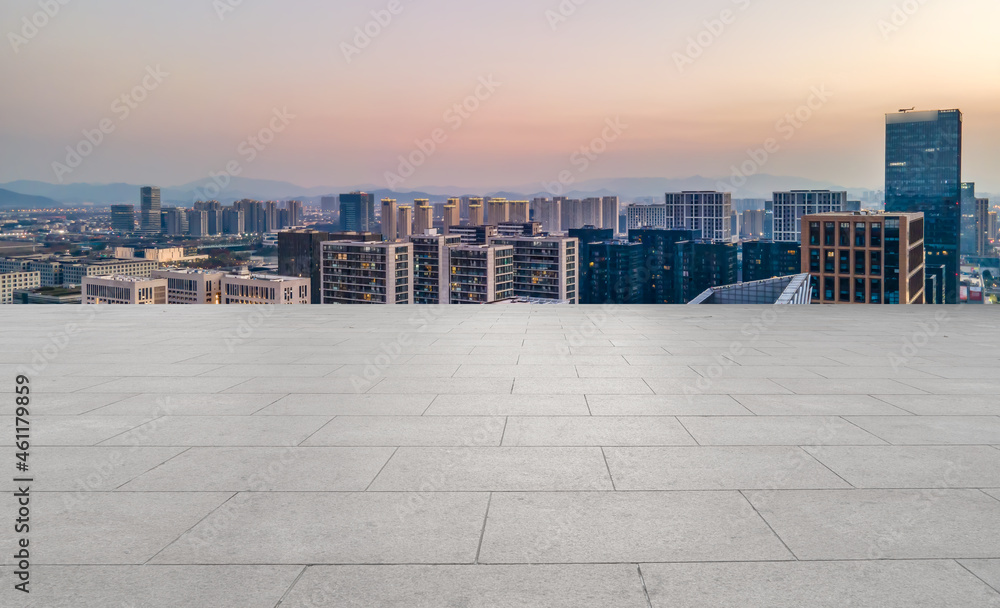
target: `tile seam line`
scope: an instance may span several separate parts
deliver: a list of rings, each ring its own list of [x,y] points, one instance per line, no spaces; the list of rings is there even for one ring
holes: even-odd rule
[[[849,416],[842,415],[835,417],[857,428],[863,432],[883,442],[887,445],[896,445],[891,442],[884,439],[873,432],[866,429],[857,424],[851,420],[850,421]]]
[[[390,456],[385,462],[366,487],[363,492],[368,492],[371,487],[382,473],[396,454],[399,451],[400,447],[396,447],[393,452]]]
[[[612,491],[617,492],[616,485],[613,478],[605,451],[602,445],[600,448],[602,455],[612,486]]]
[[[320,562],[311,561],[291,562],[197,562],[150,564],[126,563],[55,563],[39,562],[34,565],[56,568],[142,567],[147,568],[206,567],[289,567],[293,566],[310,567],[420,567],[433,566],[437,567],[490,568],[494,567],[498,568],[520,566],[632,566],[638,563],[634,560],[614,561],[567,562],[563,561],[541,562],[494,562],[479,564],[467,562]],[[968,557],[953,557],[936,558],[916,557],[918,558],[864,559],[828,558],[795,560],[790,558],[786,559],[754,559],[739,561],[730,560],[710,561],[703,560],[675,561],[654,561],[644,560],[640,563],[647,565],[704,565],[741,564],[779,564],[802,563],[822,564],[883,563],[940,563],[963,560],[967,561],[978,560],[990,561],[996,558]]]
[[[214,508],[212,509],[189,528],[184,531],[173,540],[167,543],[152,556],[141,564],[143,566],[148,564],[168,548],[176,543],[192,530],[205,521],[213,514],[230,502],[234,498],[241,492],[232,492],[228,498],[227,498]]]
[[[339,417],[335,415],[317,428],[300,441],[291,446],[283,446],[292,448],[303,447],[304,444],[323,429]],[[390,447],[388,446],[323,446],[326,447]],[[253,447],[251,446],[225,446],[228,447]],[[265,446],[268,447],[275,447],[273,446]]]
[[[998,594],[1000,594],[1000,588],[990,584],[970,569],[959,559],[952,559],[956,564],[967,572],[974,577],[983,583],[987,588],[991,589]]]
[[[486,528],[488,523],[488,517],[491,506],[493,494],[491,491],[488,497],[488,501],[480,537],[475,558],[473,565],[479,565],[482,547],[485,537]]]
[[[311,565],[303,565],[302,568],[292,582],[285,591],[274,606],[274,608],[278,608],[287,598],[309,568]]]
[[[290,393],[278,396],[268,403],[264,405],[250,414],[248,416],[253,416],[264,410],[285,398],[290,396],[292,394]],[[270,397],[276,395],[264,393]]]
[[[794,553],[784,540],[774,529],[771,525],[758,510],[746,495],[744,490],[737,491],[740,495],[754,511],[757,516],[762,520],[775,537],[779,540],[795,561],[801,561],[798,556]]]
[[[652,608],[652,603],[651,598],[649,594],[648,588],[643,575],[641,568],[641,564],[636,564],[637,570],[641,585],[642,589],[644,595],[646,600],[647,608]]]
[[[850,486],[851,489],[859,489],[854,485],[813,454],[807,450],[806,450],[804,446],[796,446],[799,450],[806,454],[815,461]],[[818,446],[809,446],[813,448]]]
[[[148,417],[149,419],[139,424],[129,428],[114,435],[101,440],[93,444],[86,446],[70,446],[73,447],[110,447],[116,444],[105,444],[105,442],[110,441],[135,430],[141,427],[167,417],[167,415],[161,414],[152,417]],[[143,446],[146,447],[183,447],[181,446]],[[60,446],[47,446],[41,444],[36,447],[62,447]]]
[[[163,466],[173,460],[194,449],[193,447],[189,447],[166,459],[150,468],[142,473],[134,476],[114,488],[112,492],[116,492],[126,485],[151,472]]]

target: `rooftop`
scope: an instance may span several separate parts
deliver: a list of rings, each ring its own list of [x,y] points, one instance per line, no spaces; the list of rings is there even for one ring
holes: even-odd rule
[[[31,597],[13,591],[12,550],[4,549],[0,605],[13,607],[280,608],[405,607],[709,608],[902,608],[950,606],[1000,608],[1000,316],[987,307],[541,307],[46,307],[0,306],[0,389],[12,404],[16,373],[27,373],[31,382]],[[14,526],[3,525],[0,546],[14,548]],[[0,497],[5,518],[16,511],[12,491]],[[0,425],[8,443],[13,434],[10,405]]]

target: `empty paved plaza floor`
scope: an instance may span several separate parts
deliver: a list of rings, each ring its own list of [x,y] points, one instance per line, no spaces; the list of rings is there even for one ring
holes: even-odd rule
[[[561,608],[829,608],[1000,607],[1000,313],[991,307],[509,307],[166,307],[0,307],[0,370],[3,498],[1,502],[2,606],[44,608],[556,607]],[[30,379],[30,533],[15,533],[15,394],[18,373]],[[17,541],[30,538],[30,595],[14,591]]]

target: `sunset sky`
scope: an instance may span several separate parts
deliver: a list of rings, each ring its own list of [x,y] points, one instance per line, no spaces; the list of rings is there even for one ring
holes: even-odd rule
[[[243,177],[285,180],[304,186],[386,184],[385,175],[439,128],[444,135],[433,154],[398,189],[434,185],[489,189],[550,181],[574,165],[570,155],[604,133],[608,118],[628,125],[578,178],[724,176],[770,137],[781,147],[764,162],[760,172],[824,180],[848,187],[883,187],[884,114],[902,108],[961,108],[965,114],[965,177],[985,191],[1000,192],[1000,4],[995,0],[804,0],[509,0],[488,2],[463,0],[169,0],[71,0],[28,38],[22,21],[40,11],[38,0],[5,0],[0,8],[0,28],[5,36],[0,103],[0,181],[27,179],[57,182],[53,162],[67,163],[67,151],[104,120],[114,129],[72,172],[61,176],[65,182],[121,182],[176,185],[202,179],[236,161]],[[400,7],[376,37],[347,60],[343,43],[354,45],[357,30],[391,5]],[[158,66],[164,77],[124,114],[122,100]],[[777,123],[811,99],[814,90],[826,90],[826,102],[814,96],[811,116],[791,130]],[[271,125],[283,129],[251,160],[243,141]],[[478,91],[481,97],[464,116],[448,111]],[[277,108],[295,116],[286,123],[271,121]],[[479,83],[491,77],[500,85],[491,92]],[[563,19],[559,5],[576,9]]]

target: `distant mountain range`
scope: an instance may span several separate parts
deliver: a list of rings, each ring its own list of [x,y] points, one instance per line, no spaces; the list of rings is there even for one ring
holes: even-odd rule
[[[235,177],[221,190],[209,179],[171,187],[161,187],[161,198],[165,205],[189,206],[197,200],[219,200],[226,203],[246,198],[261,200],[299,200],[318,206],[321,197],[360,190],[372,193],[377,199],[388,197],[405,201],[423,197],[438,202],[452,196],[474,195],[524,199],[553,196],[541,183],[525,184],[510,188],[478,191],[454,187],[427,187],[412,191],[392,191],[372,185],[302,187],[288,182]],[[691,190],[732,190],[734,198],[770,198],[773,192],[794,189],[819,189],[850,190],[841,185],[802,178],[759,174],[747,178],[746,183],[736,189],[727,180],[697,176],[682,179],[660,178],[625,178],[588,180],[571,184],[561,195],[573,198],[616,195],[627,201],[645,197],[661,198],[665,192]],[[0,185],[0,208],[31,208],[86,205],[101,206],[123,203],[139,204],[139,185],[122,183],[108,184],[52,184],[38,181],[20,180]]]

